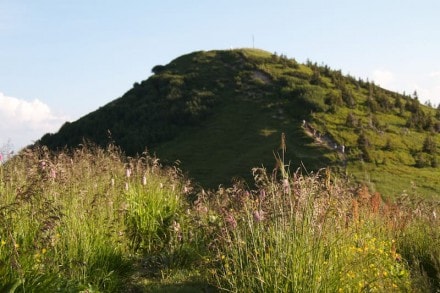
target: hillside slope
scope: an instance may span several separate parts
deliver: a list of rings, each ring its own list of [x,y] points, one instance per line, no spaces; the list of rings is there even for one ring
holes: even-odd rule
[[[281,134],[285,133],[287,144],[286,161],[290,161],[292,170],[303,164],[309,171],[330,165],[357,181],[365,181],[380,191],[390,195],[417,186],[422,193],[433,196],[440,193],[438,157],[440,142],[440,111],[421,105],[416,96],[402,95],[385,90],[369,82],[342,75],[340,71],[312,63],[300,64],[293,59],[254,49],[196,52],[179,57],[168,64],[155,66],[151,77],[139,83],[121,97],[74,122],[64,124],[57,134],[45,134],[38,143],[53,149],[76,146],[86,139],[105,146],[111,139],[129,154],[139,153],[147,149],[169,163],[179,159],[182,168],[203,185],[212,187],[230,182],[233,177],[249,179],[251,167],[264,165],[271,171],[275,161],[273,152],[278,152]]]

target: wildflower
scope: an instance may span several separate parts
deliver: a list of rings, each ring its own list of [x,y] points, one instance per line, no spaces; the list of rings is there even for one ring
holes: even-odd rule
[[[253,212],[253,217],[254,221],[259,222],[263,221],[265,219],[265,215],[264,211],[260,210],[258,210]]]
[[[144,187],[147,183],[147,177],[144,175],[142,179],[142,185],[144,185]]]
[[[208,216],[208,219],[210,223],[215,223],[217,221],[218,217],[216,215],[212,215],[212,214]]]
[[[264,189],[260,190],[260,201],[264,201],[264,200],[266,197],[266,193]]]
[[[47,252],[46,248],[43,248],[42,250],[42,254],[45,254]]]
[[[225,217],[225,221],[231,228],[235,229],[237,226],[237,222],[233,215],[231,214],[229,214]]]
[[[176,235],[177,233],[177,237],[178,241],[182,241],[183,236],[182,235],[181,231],[181,227],[179,223],[175,221],[173,221],[173,230]]]
[[[179,223],[175,221],[173,221],[173,229],[175,233],[176,233],[180,232],[181,228]]]
[[[52,179],[56,179],[57,174],[56,176],[56,170],[52,168],[50,171],[50,176]]]
[[[290,193],[290,186],[289,182],[287,178],[283,179],[283,188],[285,193]]]
[[[130,168],[127,168],[126,171],[126,177],[129,178],[130,178],[132,172]]]
[[[2,239],[0,243],[1,243],[1,246],[4,246],[6,243],[6,241]]]

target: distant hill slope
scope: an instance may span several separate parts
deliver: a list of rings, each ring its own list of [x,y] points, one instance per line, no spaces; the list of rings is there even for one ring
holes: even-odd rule
[[[403,95],[385,90],[369,82],[343,75],[338,71],[314,63],[300,64],[293,59],[256,49],[240,49],[223,51],[196,52],[179,57],[168,64],[155,66],[151,77],[139,83],[121,97],[72,123],[65,123],[57,133],[44,135],[38,143],[53,149],[76,146],[86,139],[105,146],[109,141],[109,136],[129,154],[141,153],[146,148],[168,162],[180,160],[184,170],[203,185],[214,187],[218,184],[227,183],[234,177],[251,178],[250,168],[263,165],[271,170],[275,162],[273,151],[278,151],[281,134],[285,133],[287,140],[286,161],[290,161],[293,170],[302,163],[309,171],[330,165],[357,181],[365,181],[382,192],[390,195],[417,186],[419,191],[431,196],[440,193],[439,171],[440,110],[421,105],[416,96]]]

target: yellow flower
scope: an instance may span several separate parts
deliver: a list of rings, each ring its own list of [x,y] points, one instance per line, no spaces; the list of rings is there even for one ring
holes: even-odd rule
[[[45,254],[47,252],[46,248],[43,248],[42,250],[42,254]]]
[[[20,246],[19,244],[15,243],[14,246],[17,250]]]
[[[1,240],[1,246],[3,246],[7,243],[6,242],[5,240]]]

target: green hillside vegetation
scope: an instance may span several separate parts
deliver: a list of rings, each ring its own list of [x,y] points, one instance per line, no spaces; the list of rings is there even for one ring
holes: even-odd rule
[[[355,189],[329,169],[307,176],[290,171],[282,150],[278,154],[276,171],[253,168],[255,189],[238,183],[230,187],[206,192],[191,184],[176,167],[163,168],[158,159],[145,154],[130,158],[111,145],[103,149],[88,145],[55,154],[44,148],[27,149],[0,166],[0,292],[319,292],[438,292],[440,288],[440,211],[438,202],[428,201],[415,193],[399,194],[393,202],[383,201],[378,193],[373,193],[365,186]]]
[[[309,172],[329,165],[352,182],[365,182],[370,188],[390,197],[402,191],[416,191],[425,196],[434,197],[440,193],[439,168],[440,136],[440,111],[420,104],[416,93],[411,96],[388,91],[370,82],[343,75],[340,71],[310,62],[301,64],[285,56],[254,49],[239,49],[222,51],[196,52],[179,57],[168,64],[155,66],[151,77],[139,83],[121,97],[74,122],[64,124],[58,133],[44,135],[38,143],[53,149],[78,146],[86,139],[105,147],[110,141],[116,143],[129,155],[143,152],[146,148],[170,164],[179,159],[182,169],[189,172],[189,176],[206,187],[215,187],[221,184],[229,184],[233,178],[245,178],[250,184],[252,175],[249,171],[254,166],[274,167],[273,152],[279,149],[279,138],[284,132],[287,143],[286,159],[294,169],[301,167]]]

